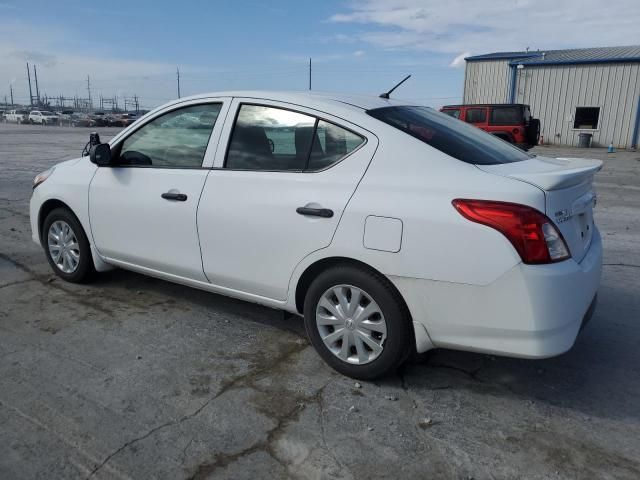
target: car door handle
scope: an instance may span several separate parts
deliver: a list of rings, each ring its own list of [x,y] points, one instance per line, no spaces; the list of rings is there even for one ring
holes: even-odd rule
[[[330,209],[322,208],[299,207],[295,210],[298,214],[308,216],[316,216],[324,218],[329,218],[333,217],[334,212]]]
[[[162,198],[167,200],[182,201],[186,201],[187,199],[187,195],[185,194],[179,193],[168,192],[161,194]]]

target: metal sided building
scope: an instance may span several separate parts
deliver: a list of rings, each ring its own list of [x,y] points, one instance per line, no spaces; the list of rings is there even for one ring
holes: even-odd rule
[[[560,50],[503,52],[467,57],[464,86],[464,104],[499,103],[522,103],[530,105],[533,116],[541,120],[541,133],[545,144],[577,146],[579,133],[591,133],[593,146],[607,146],[612,143],[616,148],[636,148],[640,140],[640,46]]]

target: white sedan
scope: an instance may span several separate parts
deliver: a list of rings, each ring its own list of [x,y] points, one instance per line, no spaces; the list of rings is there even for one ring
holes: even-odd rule
[[[85,282],[96,272],[118,267],[303,315],[310,340],[324,360],[338,371],[356,378],[374,378],[397,368],[411,352],[441,347],[529,358],[551,357],[569,350],[592,311],[601,274],[602,243],[591,213],[596,199],[591,180],[602,164],[597,160],[544,158],[528,154],[480,130],[424,106],[376,97],[301,93],[233,92],[186,97],[157,108],[104,144],[94,144],[88,156],[61,163],[35,177],[30,209],[33,240],[42,246],[54,272],[70,282]]]

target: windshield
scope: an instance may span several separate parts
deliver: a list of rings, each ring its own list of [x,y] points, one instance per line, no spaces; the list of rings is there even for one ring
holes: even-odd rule
[[[430,108],[419,106],[397,106],[380,108],[367,111],[369,115],[396,128],[461,161],[472,164],[481,165],[490,165],[517,162],[529,159],[533,156],[494,136],[445,114],[437,112]]]

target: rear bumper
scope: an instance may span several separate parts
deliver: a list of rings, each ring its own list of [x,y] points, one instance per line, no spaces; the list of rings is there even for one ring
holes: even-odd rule
[[[588,254],[578,263],[572,259],[555,264],[545,265],[532,265],[518,264],[491,284],[482,286],[395,277],[390,277],[406,300],[414,320],[424,325],[434,346],[527,358],[543,358],[555,356],[565,352],[572,347],[581,328],[591,316],[595,307],[595,297],[600,281],[602,266],[602,245],[599,233],[596,228]]]

